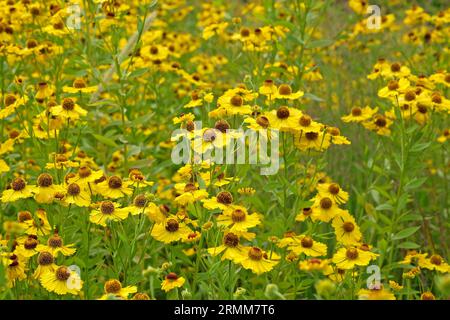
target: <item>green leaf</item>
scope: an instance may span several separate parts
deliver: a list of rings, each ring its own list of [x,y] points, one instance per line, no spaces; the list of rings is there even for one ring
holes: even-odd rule
[[[415,227],[410,227],[403,230],[399,232],[392,237],[392,240],[398,240],[406,238],[412,235],[421,228],[421,226],[417,226]]]
[[[405,185],[405,189],[410,190],[418,188],[423,184],[425,183],[428,178],[426,177],[422,177],[424,178],[416,178],[412,180],[408,183]]]
[[[392,205],[388,203],[384,203],[384,204],[379,205],[374,209],[377,211],[385,211],[383,210],[391,211],[393,210],[393,206]]]
[[[405,249],[415,249],[420,248],[420,245],[416,244],[417,243],[407,241],[397,245],[398,248]]]
[[[118,146],[112,139],[104,137],[104,136],[96,134],[92,134],[98,141],[108,146],[112,147],[117,148]]]

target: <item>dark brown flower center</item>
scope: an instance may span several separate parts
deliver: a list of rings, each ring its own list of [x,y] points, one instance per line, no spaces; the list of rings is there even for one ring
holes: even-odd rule
[[[248,255],[251,260],[258,261],[262,260],[263,256],[263,252],[260,248],[256,247],[249,248]]]
[[[203,140],[206,142],[214,142],[217,137],[217,133],[212,129],[208,129],[204,131],[203,136]]]
[[[70,111],[74,110],[75,106],[75,102],[70,98],[65,98],[62,103],[62,106],[64,110]]]
[[[288,107],[282,106],[277,110],[276,114],[279,119],[287,119],[289,117],[290,113]]]
[[[310,116],[306,115],[302,115],[299,120],[300,125],[304,127],[307,127],[311,125],[312,120]]]
[[[172,281],[176,281],[178,278],[177,274],[173,272],[170,273],[166,275],[166,279]]]
[[[193,192],[197,190],[198,188],[194,185],[196,184],[191,183],[187,183],[184,188],[184,192]]]
[[[311,248],[313,245],[313,239],[307,236],[306,236],[302,238],[301,243],[302,247],[307,248]]]
[[[64,266],[60,266],[56,271],[56,278],[61,281],[67,281],[71,275],[68,268]]]
[[[58,235],[56,234],[49,238],[47,243],[49,247],[54,248],[59,248],[63,246],[63,241],[61,237]]]
[[[165,229],[170,232],[174,232],[178,231],[179,227],[179,224],[177,220],[173,219],[169,219],[166,223]]]
[[[37,181],[38,186],[43,187],[49,187],[53,184],[53,180],[52,176],[46,173],[42,173],[44,174],[39,175]]]
[[[104,286],[104,289],[106,293],[116,294],[119,293],[122,288],[122,286],[121,284],[117,279],[107,280]]]
[[[362,109],[358,107],[354,107],[351,112],[353,116],[360,116],[362,113]]]
[[[44,266],[52,264],[54,261],[53,255],[51,253],[44,251],[40,253],[38,257],[38,261],[39,265],[43,265]]]
[[[307,140],[313,141],[318,139],[319,135],[317,132],[309,132],[305,133],[305,136]]]
[[[303,208],[302,211],[303,215],[308,216],[312,214],[312,209],[308,207],[309,208]]]
[[[427,106],[421,103],[418,103],[417,107],[419,112],[423,114],[426,114],[428,110]]]
[[[235,223],[241,222],[245,220],[246,216],[245,212],[243,210],[239,209],[235,209],[232,213],[231,218],[232,216],[232,221]]]
[[[405,95],[405,100],[408,101],[413,101],[416,97],[416,95],[414,91],[410,90],[406,92]]]
[[[134,205],[139,208],[144,208],[146,206],[147,200],[146,196],[142,194],[141,195],[137,195],[134,200]]]
[[[227,205],[232,203],[233,201],[233,197],[230,192],[225,191],[221,191],[217,196],[217,201],[222,204],[226,204]]]
[[[386,118],[383,116],[378,116],[375,121],[375,124],[376,126],[381,128],[386,126],[387,124]]]
[[[83,166],[84,167],[80,167],[78,171],[78,175],[82,178],[86,178],[91,175],[91,169],[89,167]]]
[[[233,233],[228,233],[224,236],[223,241],[224,245],[228,247],[236,247],[239,243],[239,237]]]
[[[15,103],[17,100],[15,96],[11,94],[7,94],[4,99],[4,103],[6,107],[11,105]]]
[[[80,186],[79,185],[75,183],[71,183],[68,187],[68,194],[72,196],[76,196],[80,194],[81,190]]]
[[[289,85],[285,84],[281,84],[278,89],[278,91],[280,95],[284,95],[288,96],[288,95],[292,94],[292,89]]]
[[[38,242],[35,238],[31,237],[29,237],[25,240],[24,244],[24,248],[28,250],[35,249],[37,247],[38,243]]]
[[[343,227],[344,231],[348,233],[352,232],[355,228],[354,224],[351,222],[344,222]]]
[[[86,86],[86,81],[85,83],[84,79],[75,79],[73,83],[73,87],[79,89],[85,88]]]
[[[116,176],[111,176],[108,182],[108,186],[112,189],[120,189],[122,186],[122,179],[120,177]]]
[[[332,207],[332,203],[333,204],[331,199],[327,197],[325,197],[320,200],[320,205],[322,209],[329,209]]]
[[[399,88],[399,84],[398,81],[395,80],[391,80],[388,84],[388,89],[392,91],[397,90]]]
[[[430,258],[430,262],[435,265],[439,265],[438,266],[442,264],[442,260],[441,256],[437,255],[432,255]]]
[[[115,209],[114,204],[110,201],[103,201],[100,206],[100,210],[102,214],[104,214],[108,215],[113,213]]]
[[[32,214],[28,211],[20,211],[18,214],[18,220],[19,222],[23,222],[29,220],[33,219],[32,218]]]
[[[268,118],[264,116],[258,116],[256,120],[256,123],[262,127],[265,128],[269,127],[270,123]]]
[[[225,120],[220,120],[215,123],[215,129],[216,129],[223,133],[226,133],[227,130],[231,128],[230,127],[229,123]]]
[[[16,178],[16,180],[15,178],[11,184],[12,189],[15,191],[20,191],[26,188],[26,183],[24,179],[20,178]]]
[[[347,249],[346,253],[346,257],[351,260],[354,260],[358,258],[359,254],[357,249],[355,248],[351,248]]]
[[[236,107],[239,107],[243,105],[243,101],[244,102],[242,97],[238,95],[236,95],[234,96],[230,99],[231,106],[232,105]]]
[[[339,185],[335,183],[333,183],[329,185],[328,190],[331,194],[336,195],[339,193],[340,189]]]
[[[394,72],[399,72],[401,69],[401,65],[398,63],[393,63],[391,66],[391,71]]]

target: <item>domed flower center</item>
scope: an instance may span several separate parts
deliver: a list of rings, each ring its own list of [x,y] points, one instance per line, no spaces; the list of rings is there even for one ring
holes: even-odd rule
[[[84,79],[79,78],[79,79],[74,80],[73,85],[73,87],[79,89],[86,88],[86,81],[85,83]]]
[[[230,100],[231,105],[232,105],[236,107],[238,107],[242,106],[244,102],[242,97],[238,95],[234,95]]]
[[[54,248],[59,248],[63,246],[63,241],[61,237],[58,235],[56,234],[49,238],[47,243],[49,247]]]
[[[358,258],[359,254],[357,249],[355,248],[351,248],[347,249],[346,253],[346,257],[351,260],[354,260]]]
[[[56,278],[61,281],[67,281],[71,275],[68,268],[64,266],[60,266],[56,271]]]
[[[320,207],[323,209],[329,209],[332,207],[332,203],[333,204],[331,199],[327,197],[325,197],[320,200]]]
[[[303,208],[302,211],[303,215],[308,216],[312,214],[312,209],[308,207],[309,208]]]
[[[193,121],[190,120],[186,122],[186,131],[187,129],[190,133],[191,132],[195,129],[195,125]]]
[[[239,209],[235,209],[232,213],[232,221],[235,223],[241,222],[245,220],[246,216],[245,212],[243,210]]]
[[[20,211],[18,214],[18,221],[21,222],[21,223],[32,219],[32,214],[28,211]]]
[[[191,183],[187,183],[184,188],[184,192],[193,192],[197,190],[198,188],[194,185],[196,184]]]
[[[335,183],[333,183],[329,185],[328,190],[331,194],[336,195],[339,193],[340,189],[339,185]]]
[[[250,30],[247,28],[241,28],[240,33],[240,34],[242,37],[246,37],[250,36]]]
[[[261,249],[257,247],[253,247],[249,249],[248,254],[248,255],[251,260],[258,261],[262,260],[263,256],[263,253]]]
[[[70,111],[74,110],[75,106],[75,102],[70,98],[65,98],[63,101],[62,106],[64,110]]]
[[[113,280],[109,280],[105,283],[104,288],[105,292],[111,294],[115,294],[119,293],[122,288],[122,287],[121,283],[117,280],[115,279],[111,279]]]
[[[414,91],[410,90],[406,92],[405,95],[405,100],[408,101],[413,101],[416,97],[416,95]]]
[[[54,261],[53,255],[51,253],[44,251],[40,253],[38,257],[38,261],[39,265],[45,266],[48,265],[52,264]]]
[[[100,210],[102,214],[108,215],[113,213],[115,209],[114,204],[110,201],[103,201],[100,206]]]
[[[386,126],[387,124],[386,118],[384,116],[380,116],[376,118],[375,123],[376,126],[382,128]]]
[[[223,241],[224,245],[228,247],[236,247],[239,243],[239,237],[233,233],[228,233],[224,236]]]
[[[437,255],[432,255],[430,258],[430,262],[435,265],[439,265],[438,266],[442,264],[442,260],[441,256]]]
[[[221,191],[217,196],[217,201],[222,204],[226,204],[227,205],[232,203],[233,201],[233,197],[230,192],[225,191]]]
[[[68,194],[72,196],[76,196],[80,194],[81,190],[80,186],[79,185],[75,183],[71,183],[68,187]]]
[[[134,200],[134,205],[139,208],[144,208],[146,206],[147,200],[145,196],[146,195],[140,194],[142,195],[137,195]]]
[[[217,138],[217,134],[216,134],[215,130],[211,129],[208,129],[204,131],[203,136],[203,140],[206,142],[213,142]]]
[[[279,119],[287,119],[289,117],[290,113],[288,107],[283,106],[279,108],[278,109],[276,113],[276,114]]]
[[[313,245],[313,239],[307,236],[304,236],[306,237],[302,238],[301,243],[302,247],[307,248],[311,248]]]
[[[419,112],[423,114],[426,114],[428,109],[427,110],[427,106],[421,103],[418,103],[417,106]]]
[[[122,179],[120,177],[116,176],[111,176],[108,182],[108,186],[112,189],[120,189],[122,186]]]
[[[307,127],[311,125],[312,120],[310,116],[306,115],[302,115],[299,120],[300,125],[304,127]]]
[[[15,103],[17,100],[15,96],[11,94],[7,94],[4,99],[4,103],[6,107],[11,105]]]
[[[16,180],[15,178],[11,184],[12,189],[15,191],[20,191],[26,188],[26,183],[24,179],[20,178],[16,178]]]
[[[401,69],[401,65],[398,63],[393,63],[391,66],[391,71],[394,72],[399,72]]]
[[[352,232],[355,228],[354,224],[351,222],[345,222],[343,225],[343,227],[344,231],[348,233]]]
[[[179,222],[174,219],[169,219],[166,223],[165,229],[170,232],[174,232],[178,231],[179,227]]]
[[[399,89],[399,85],[398,81],[394,80],[391,80],[388,84],[388,89],[392,91]]]
[[[86,178],[90,176],[91,174],[91,169],[89,167],[83,166],[84,167],[80,167],[78,171],[78,175],[82,178]]]
[[[166,280],[172,281],[176,281],[178,278],[177,274],[173,272],[170,273],[165,276]]]
[[[351,112],[353,116],[360,116],[362,113],[362,109],[358,107],[353,107],[355,108],[352,108]]]
[[[292,89],[289,85],[285,84],[282,84],[280,85],[278,90],[280,95],[287,96],[292,94]]]
[[[270,123],[268,118],[264,116],[258,116],[256,120],[256,123],[262,127],[265,128],[269,127]]]
[[[314,141],[318,139],[319,135],[317,132],[309,132],[305,133],[305,135],[306,139],[310,141]]]
[[[52,176],[46,173],[42,173],[44,174],[39,175],[37,181],[38,186],[43,187],[49,187],[53,184],[53,180]]]
[[[24,243],[24,247],[25,249],[30,250],[35,249],[37,247],[38,243],[37,239],[36,239],[32,237],[28,237],[25,241]]]
[[[216,129],[223,133],[226,133],[227,130],[231,128],[230,127],[229,123],[225,120],[220,120],[215,123],[215,129]]]

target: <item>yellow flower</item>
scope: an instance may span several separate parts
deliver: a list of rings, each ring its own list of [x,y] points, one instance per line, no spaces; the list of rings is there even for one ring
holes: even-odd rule
[[[63,92],[76,94],[74,93],[92,93],[98,90],[98,86],[87,86],[86,82],[83,78],[78,78],[73,81],[72,87],[66,86],[63,87]]]
[[[239,242],[239,236],[232,232],[225,232],[223,239],[223,244],[216,247],[208,248],[207,252],[213,256],[219,255],[217,254],[222,254],[221,259],[222,261],[226,259],[234,262],[235,263],[240,263],[245,257],[246,253],[243,246]]]
[[[317,151],[323,151],[327,149],[330,145],[330,141],[329,137],[326,133],[322,132],[301,132],[294,135],[295,140],[294,143],[296,147],[303,151],[313,149]]]
[[[77,249],[73,248],[74,244],[64,245],[63,239],[56,233],[52,236],[48,238],[47,245],[45,245],[39,244],[36,249],[39,252],[49,252],[55,257],[57,257],[60,252],[65,256],[69,256],[73,255],[76,251],[76,250]]]
[[[174,186],[178,190],[183,189],[182,193],[174,199],[174,202],[182,206],[193,203],[199,200],[204,199],[208,197],[208,193],[206,190],[202,189],[198,189],[198,188],[195,184],[191,183],[183,184],[185,183],[181,183]]]
[[[10,184],[10,189],[4,190],[0,199],[1,202],[13,202],[18,200],[32,197],[33,195],[34,186],[28,186],[23,178],[19,177],[13,180]]]
[[[348,3],[349,7],[355,12],[359,14],[366,14],[369,3],[368,1],[364,0],[349,0]]]
[[[261,249],[257,247],[244,247],[246,254],[243,259],[240,263],[245,269],[249,269],[256,274],[262,274],[271,271],[279,262],[279,256],[273,252],[267,253]]]
[[[254,227],[261,223],[260,218],[258,213],[248,214],[247,210],[243,207],[239,206],[232,206],[223,210],[223,213],[217,217],[217,222],[219,226],[224,226],[230,229],[230,231],[245,231],[250,228]]]
[[[205,27],[203,31],[202,36],[204,40],[207,40],[217,34],[218,35],[223,34],[228,25],[228,22],[223,22],[219,23],[215,23],[208,25],[210,26]]]
[[[294,93],[290,85],[286,84],[281,84],[278,88],[277,92],[274,96],[275,99],[279,99],[296,100],[303,96],[304,92],[300,90]]]
[[[377,107],[373,109],[368,106],[367,106],[363,108],[357,107],[353,107],[350,114],[346,116],[341,117],[342,120],[347,123],[350,122],[362,122],[370,119],[373,115],[377,113],[378,109],[378,107]]]
[[[233,198],[232,194],[226,191],[223,191],[218,193],[216,197],[213,197],[209,199],[202,199],[203,206],[207,209],[211,210],[218,209],[224,210],[228,208],[232,203],[233,202]]]
[[[318,184],[317,189],[320,196],[321,197],[327,197],[331,199],[336,203],[339,204],[343,204],[347,202],[349,197],[347,192],[343,190],[342,189],[337,183],[321,183],[323,184]]]
[[[441,256],[437,254],[432,254],[429,259],[427,259],[419,260],[419,265],[421,268],[425,268],[431,270],[435,270],[443,273],[447,273],[450,272],[450,265],[447,263],[445,261]]]
[[[128,217],[129,211],[127,208],[119,208],[119,204],[109,201],[103,201],[100,205],[98,210],[92,210],[90,214],[90,222],[100,225],[105,227],[108,221],[120,221],[125,219]]]
[[[40,281],[43,287],[50,292],[53,292],[59,295],[64,295],[69,293],[75,295],[81,290],[83,283],[78,273],[72,270],[65,266],[60,266],[55,270],[46,272],[40,277]]]
[[[361,239],[362,235],[357,224],[356,224],[355,220],[346,210],[342,210],[333,220],[332,225],[335,231],[337,241],[346,245],[354,245],[358,243]]]
[[[122,198],[122,197],[131,195],[134,191],[129,186],[133,183],[130,181],[123,181],[120,177],[116,176],[112,176],[101,182],[96,184],[95,188],[98,193],[107,198],[114,199]]]
[[[34,279],[39,279],[42,275],[48,272],[55,272],[58,267],[54,262],[55,261],[54,257],[50,252],[46,251],[43,251],[39,253],[37,261],[38,262],[38,266],[35,271],[33,275]]]
[[[37,254],[38,252],[36,249],[39,243],[38,239],[37,241],[37,236],[33,235],[29,235],[29,236],[23,239],[17,239],[18,244],[15,249],[14,253],[25,258],[29,258]]]
[[[391,131],[389,127],[393,124],[393,121],[391,120],[387,117],[380,114],[376,114],[373,118],[367,122],[362,123],[364,127],[379,134],[379,135],[388,136],[390,135]]]
[[[334,255],[331,262],[335,263],[338,268],[343,269],[352,269],[356,266],[365,266],[369,264],[371,260],[379,255],[354,247],[347,248],[340,248]]]
[[[29,219],[25,221],[24,222],[25,226],[24,227],[26,228],[25,233],[29,235],[33,235],[44,236],[49,234],[52,228],[47,218],[46,210],[42,209],[38,209],[36,214],[37,218],[38,219]]]
[[[299,262],[299,269],[303,271],[323,271],[328,265],[328,260],[326,259],[312,258],[310,259],[304,260]]]
[[[313,221],[320,220],[318,221],[328,222],[332,219],[342,211],[333,200],[329,197],[322,197],[318,195],[313,199],[314,203],[311,207],[312,212],[311,217]]]
[[[183,223],[178,221],[175,217],[168,217],[164,223],[158,223],[154,224],[151,233],[152,237],[159,241],[166,243],[169,243],[181,240],[187,237],[193,231]]]
[[[403,93],[409,88],[410,84],[409,80],[405,78],[401,78],[399,81],[395,80],[393,80],[389,81],[388,85],[380,90],[378,92],[378,96],[384,98],[388,98],[398,96],[402,93]]]
[[[277,109],[270,112],[263,114],[269,121],[271,128],[275,128],[281,131],[290,131],[295,130],[298,126],[298,121],[302,114],[300,110],[294,108],[290,108],[286,106],[282,106]]]
[[[297,236],[293,236],[291,239],[293,240],[288,245],[288,249],[292,251],[298,255],[303,254],[314,257],[318,256],[322,256],[326,255],[327,251],[327,247],[325,244],[318,242],[314,240],[310,237],[305,235],[301,235]]]
[[[387,290],[382,287],[381,288],[375,289],[360,289],[358,292],[358,299],[361,300],[396,300],[394,294]]]
[[[82,108],[77,104],[75,102],[72,98],[64,98],[61,104],[53,107],[50,110],[53,115],[61,117],[64,119],[69,119],[76,120],[80,118],[80,116],[85,116],[88,112]]]
[[[132,286],[122,287],[122,285],[119,281],[115,279],[111,279],[111,280],[106,281],[104,287],[104,295],[98,300],[107,300],[110,294],[118,298],[127,300],[130,294],[135,293],[137,292],[137,288],[136,286]]]
[[[3,263],[6,268],[7,284],[9,288],[12,288],[15,284],[16,281],[24,280],[27,277],[25,272],[27,269],[26,267],[27,259],[12,253],[8,253],[3,258]]]
[[[80,207],[88,207],[91,203],[91,197],[86,186],[80,186],[79,184],[75,183],[71,183],[66,186],[65,191],[65,195],[62,201],[66,204],[74,204]]]
[[[185,282],[185,278],[183,277],[178,277],[178,275],[172,272],[167,275],[166,274],[165,280],[162,281],[161,285],[161,289],[167,292],[174,289],[174,288],[178,288],[183,286]]]

